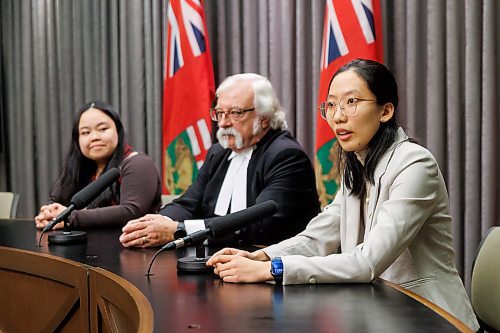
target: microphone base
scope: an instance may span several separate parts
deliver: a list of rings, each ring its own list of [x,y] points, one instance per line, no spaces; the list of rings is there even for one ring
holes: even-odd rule
[[[177,262],[177,268],[178,272],[195,273],[208,273],[213,272],[213,268],[205,265],[209,257],[199,258],[192,256],[187,257],[179,258]]]
[[[56,231],[48,235],[48,244],[63,245],[83,243],[87,241],[87,233],[83,231]]]

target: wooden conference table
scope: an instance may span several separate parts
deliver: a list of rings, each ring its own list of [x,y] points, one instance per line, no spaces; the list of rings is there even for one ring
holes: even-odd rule
[[[153,276],[147,278],[145,274],[156,249],[127,249],[122,247],[118,240],[120,230],[102,229],[88,230],[88,243],[73,245],[48,245],[44,234],[41,247],[36,247],[40,232],[35,229],[33,221],[15,220],[0,220],[0,246],[32,251],[50,258],[47,254],[68,259],[93,267],[99,267],[123,278],[139,289],[151,304],[154,314],[154,332],[355,332],[448,332],[467,331],[467,327],[450,317],[440,315],[428,307],[382,281],[364,284],[294,285],[281,287],[269,283],[253,284],[237,284],[223,283],[214,274],[179,274],[176,269],[177,259],[191,252],[192,248],[163,253],[158,256],[152,268]]]

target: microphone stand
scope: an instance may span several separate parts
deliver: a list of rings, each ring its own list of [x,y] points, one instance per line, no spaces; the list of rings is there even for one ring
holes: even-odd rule
[[[190,256],[179,258],[177,262],[177,268],[178,272],[195,273],[201,273],[212,272],[214,268],[206,266],[206,262],[210,258],[205,256],[205,246],[202,244],[198,244],[196,247],[196,253],[194,257]]]
[[[211,272],[214,268],[206,266],[206,261],[210,258],[205,256],[205,246],[201,243],[196,246],[196,257],[191,256],[179,258],[177,264],[177,268],[178,272],[197,273],[204,273]],[[172,250],[176,248],[167,246],[173,242],[171,242],[165,246],[159,249],[154,255],[151,260],[146,274],[144,275],[148,277],[155,274],[151,274],[151,270],[153,263],[158,255],[162,252],[166,250]]]
[[[83,231],[71,231],[66,219],[64,221],[64,226],[63,231],[54,231],[48,235],[48,243],[51,244],[61,245],[74,244],[82,243],[87,241],[87,233]]]

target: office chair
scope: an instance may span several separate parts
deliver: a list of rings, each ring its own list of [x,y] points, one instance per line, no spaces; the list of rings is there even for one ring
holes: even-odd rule
[[[494,227],[489,229],[485,237],[479,246],[477,256],[472,268],[471,297],[472,305],[481,326],[480,332],[500,332],[500,227]]]
[[[162,202],[162,206],[172,202],[174,200],[181,196],[179,195],[168,195],[162,194],[161,197]]]
[[[11,192],[0,192],[0,219],[11,219],[16,217],[16,214],[19,197],[19,194]]]

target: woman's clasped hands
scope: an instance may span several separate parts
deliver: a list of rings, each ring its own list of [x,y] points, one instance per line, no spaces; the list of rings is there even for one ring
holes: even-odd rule
[[[233,248],[225,248],[215,253],[207,262],[206,265],[214,267],[214,273],[218,275],[225,282],[239,283],[244,282],[260,282],[272,280],[272,277],[270,273],[270,261],[266,254],[262,251],[250,252]]]
[[[65,206],[58,203],[52,203],[45,205],[41,206],[39,213],[35,218],[36,227],[40,229],[45,227],[48,224],[67,208]],[[62,222],[55,225],[52,229],[61,229],[64,227],[64,223]]]

